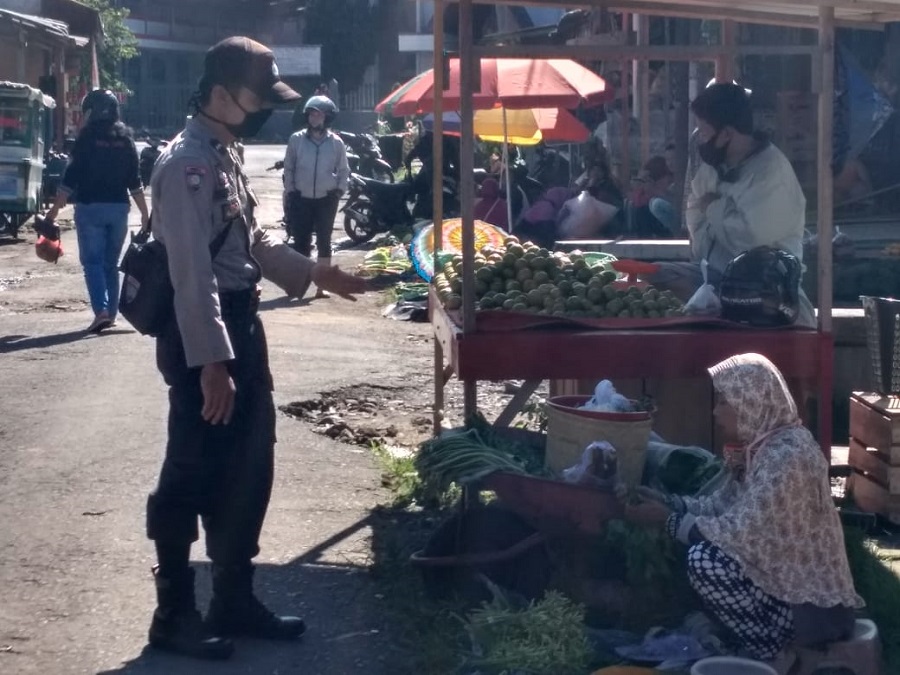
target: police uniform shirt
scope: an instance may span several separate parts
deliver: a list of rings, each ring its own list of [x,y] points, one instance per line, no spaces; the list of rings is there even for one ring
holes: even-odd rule
[[[175,294],[175,312],[184,347],[187,366],[192,367],[234,359],[234,353],[221,314],[218,292],[241,291],[255,288],[261,275],[277,284],[291,296],[301,297],[308,287],[313,263],[260,228],[253,216],[256,199],[235,154],[217,139],[210,128],[193,117],[165,149],[156,164],[151,181],[154,236],[165,245]],[[210,245],[231,222],[231,227],[216,257],[211,256]]]

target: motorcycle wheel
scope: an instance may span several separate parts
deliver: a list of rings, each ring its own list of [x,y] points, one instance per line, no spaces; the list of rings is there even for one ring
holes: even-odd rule
[[[344,219],[344,228],[347,235],[353,242],[358,244],[367,242],[374,236],[375,232],[365,225],[358,221],[349,214],[345,214]],[[373,216],[370,205],[359,205],[358,210],[366,216],[372,223]]]

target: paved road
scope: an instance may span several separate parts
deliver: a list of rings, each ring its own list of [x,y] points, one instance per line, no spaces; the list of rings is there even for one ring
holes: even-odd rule
[[[0,246],[0,651],[0,673],[52,675],[74,673],[300,673],[320,675],[403,673],[368,574],[371,553],[366,516],[384,495],[372,460],[366,453],[313,434],[301,423],[279,415],[277,479],[259,560],[261,596],[275,609],[303,613],[312,627],[302,643],[289,645],[241,643],[235,660],[214,667],[144,651],[146,632],[154,602],[150,572],[154,550],[144,536],[144,503],[156,477],[165,442],[165,390],[154,366],[153,342],[124,328],[90,338],[81,331],[90,321],[73,232],[64,233],[65,255],[56,267],[36,259],[30,242]],[[313,397],[320,391],[361,383],[392,386],[430,369],[426,327],[381,319],[378,297],[368,296],[353,306],[341,300],[286,302],[275,288],[265,285],[263,309],[279,403]],[[280,177],[263,170],[282,154],[280,146],[247,147],[248,173],[264,203],[260,221],[274,223],[280,214]],[[359,252],[345,252],[337,260],[350,264],[359,258]],[[199,568],[205,568],[202,546],[192,551]],[[204,599],[209,576],[200,569]]]

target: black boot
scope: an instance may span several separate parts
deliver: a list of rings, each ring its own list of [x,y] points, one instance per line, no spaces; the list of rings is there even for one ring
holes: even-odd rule
[[[230,639],[214,636],[203,622],[200,614],[195,605],[194,584],[194,571],[189,568],[177,578],[167,578],[160,576],[154,566],[154,573],[157,592],[158,606],[154,613],[149,633],[149,642],[151,646],[162,650],[196,658],[214,660],[227,659],[233,653],[234,645]]]
[[[213,634],[229,636],[240,636],[276,640],[292,640],[300,637],[305,632],[305,624],[302,619],[292,616],[277,616],[264,606],[253,593],[252,587],[254,568],[250,563],[244,565],[222,566],[213,564],[213,593],[206,621]]]

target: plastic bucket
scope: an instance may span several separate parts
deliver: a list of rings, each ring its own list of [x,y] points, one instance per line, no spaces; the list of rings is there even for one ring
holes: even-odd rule
[[[695,663],[691,668],[690,675],[778,675],[777,671],[764,663],[742,658],[727,656],[720,656],[703,659]]]
[[[872,366],[877,392],[887,395],[900,393],[900,299],[860,296],[864,310],[867,338],[867,344]]]
[[[616,449],[618,480],[628,486],[638,486],[641,482],[645,462],[647,446],[652,428],[652,420],[650,411],[628,412],[604,412],[578,409],[592,397],[583,395],[556,397],[549,399],[547,407],[548,428],[545,466],[557,473],[578,463],[586,446],[595,441],[606,441]]]

